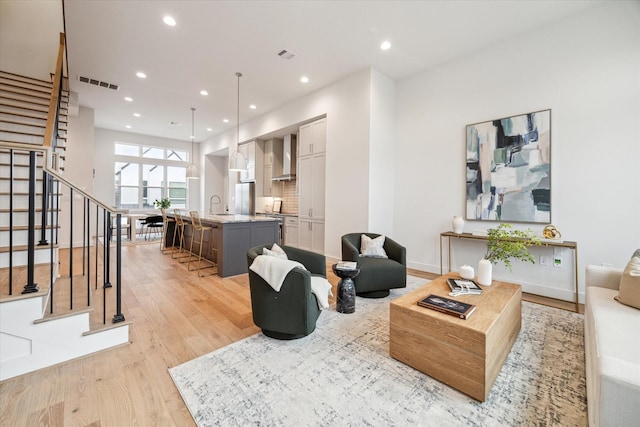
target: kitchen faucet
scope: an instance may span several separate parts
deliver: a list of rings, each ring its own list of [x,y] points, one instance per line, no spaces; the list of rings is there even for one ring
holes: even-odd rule
[[[215,204],[216,205],[220,205],[221,203],[221,199],[217,194],[216,196],[215,194],[211,196],[210,201],[210,205],[209,212],[210,214],[214,214],[213,207],[212,207],[214,199],[214,198],[218,200],[217,201]],[[221,212],[217,212],[215,213],[219,213]]]

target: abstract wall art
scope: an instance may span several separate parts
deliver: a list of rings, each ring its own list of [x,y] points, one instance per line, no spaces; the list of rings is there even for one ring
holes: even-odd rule
[[[466,219],[471,220],[479,220],[542,223],[551,223],[551,110],[539,111],[470,125],[466,126]]]

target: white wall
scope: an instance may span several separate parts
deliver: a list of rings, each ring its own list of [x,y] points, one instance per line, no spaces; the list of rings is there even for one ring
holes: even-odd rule
[[[395,237],[393,228],[395,183],[393,168],[395,164],[396,150],[395,141],[395,82],[376,70],[371,70],[371,102],[370,125],[370,156],[368,168],[369,182],[369,214],[368,231]]]
[[[147,145],[157,147],[169,147],[183,149],[191,153],[191,142],[131,133],[95,128],[95,149],[94,166],[96,170],[95,181],[95,194],[98,199],[108,205],[113,206],[115,202],[114,195],[114,146],[115,142],[128,143],[140,145]],[[200,192],[201,180],[188,180],[188,210],[200,210],[201,193]],[[196,143],[194,149],[194,158],[199,159],[199,144]],[[197,163],[200,169],[200,173],[202,176],[202,163]]]
[[[226,200],[228,200],[228,168],[227,157],[213,156],[204,156],[204,169],[203,182],[205,191],[204,196],[203,210],[207,211],[211,208],[216,212],[224,212],[226,205]],[[221,200],[220,205],[210,205],[211,197],[214,195],[220,196]]]
[[[541,28],[398,82],[397,86],[396,143],[402,155],[396,155],[395,182],[395,233],[398,240],[406,244],[410,267],[439,273],[439,233],[451,229],[452,215],[464,215],[465,125],[548,108],[552,109],[552,221],[561,231],[564,239],[577,241],[579,246],[579,274],[582,293],[584,267],[591,263],[609,263],[622,267],[634,250],[640,247],[640,116],[640,2],[609,2],[584,13]],[[498,270],[497,276],[524,283],[557,297],[556,287],[564,288],[563,296],[568,296],[574,285],[563,279],[572,268],[570,263],[563,269],[524,265],[513,274]],[[483,249],[464,246],[459,249],[459,262],[478,260]],[[465,231],[493,227],[495,223],[467,222]],[[570,262],[570,251],[564,254]],[[543,226],[533,226],[539,232]]]
[[[64,177],[70,181],[82,190],[90,194],[94,192],[93,163],[85,160],[94,158],[94,109],[80,107],[78,116],[69,116],[67,139],[67,148],[65,152],[64,171]],[[70,238],[69,228],[70,212],[70,194],[68,189],[63,186],[62,193],[59,220],[61,226],[58,237],[58,242],[61,247],[69,247]],[[82,231],[83,227],[82,217],[83,213],[83,198],[74,198],[73,205],[74,226],[73,231],[73,243],[74,247],[82,245],[83,239]]]

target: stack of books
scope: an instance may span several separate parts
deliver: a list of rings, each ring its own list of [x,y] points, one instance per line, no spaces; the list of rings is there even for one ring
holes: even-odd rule
[[[451,293],[457,295],[470,294],[477,295],[482,294],[482,288],[476,283],[472,280],[466,279],[462,279],[448,278],[447,283],[451,290]]]
[[[475,310],[477,306],[470,304],[431,294],[429,296],[419,301],[418,300],[418,305],[424,307],[447,314],[455,316],[466,320]]]
[[[356,270],[357,266],[357,262],[346,261],[342,261],[338,263],[337,262],[336,269],[341,270]]]

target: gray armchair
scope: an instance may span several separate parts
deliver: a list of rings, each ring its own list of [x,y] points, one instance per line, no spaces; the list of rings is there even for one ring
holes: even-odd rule
[[[381,235],[373,233],[351,233],[342,236],[342,260],[357,262],[361,272],[354,279],[357,296],[369,298],[382,298],[389,295],[389,289],[406,287],[406,248],[389,238],[385,236],[384,250],[389,258],[360,257],[361,235],[364,234],[373,239]]]
[[[253,321],[262,331],[267,336],[278,339],[296,339],[311,334],[315,329],[317,320],[321,312],[315,296],[311,293],[311,275],[318,275],[326,278],[326,261],[325,256],[297,248],[282,246],[290,260],[297,261],[304,265],[307,270],[295,268],[288,273],[279,292],[275,291],[263,278],[251,270],[248,271],[250,286]],[[249,268],[256,257],[262,254],[264,246],[270,249],[271,245],[261,245],[248,249],[247,260]]]

